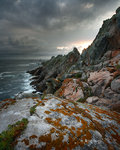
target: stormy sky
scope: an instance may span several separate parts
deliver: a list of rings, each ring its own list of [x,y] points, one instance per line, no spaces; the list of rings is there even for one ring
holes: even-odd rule
[[[71,51],[74,46],[78,48],[80,52],[84,48],[88,46],[93,40],[98,32],[102,24],[103,20],[110,18],[114,14],[116,9],[120,6],[120,0],[0,0],[0,59],[8,58],[33,58],[31,57],[40,58],[46,56],[50,56],[60,54],[65,54],[70,51]]]

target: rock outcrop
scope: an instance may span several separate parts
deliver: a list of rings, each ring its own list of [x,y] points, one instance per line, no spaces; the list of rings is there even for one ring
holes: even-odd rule
[[[65,149],[85,150],[89,149],[92,150],[96,149],[103,150],[108,150],[113,149],[120,150],[120,114],[113,112],[90,105],[77,103],[69,100],[63,99],[58,98],[52,95],[47,95],[42,99],[35,97],[31,98],[17,99],[13,105],[7,105],[7,107],[2,107],[0,113],[0,120],[2,120],[0,128],[0,150],[6,150],[6,144],[9,148],[17,150],[29,149],[30,150],[39,150],[43,149],[48,150],[56,149],[67,150]],[[9,142],[9,137],[13,137]],[[20,132],[22,128],[23,132]]]
[[[16,99],[7,99],[1,102],[0,103],[0,150],[12,149],[19,150],[43,150],[41,149],[50,150],[91,150],[120,150],[120,8],[118,8],[115,15],[110,19],[104,21],[103,25],[95,39],[90,47],[82,52],[81,56],[76,48],[67,55],[64,56],[60,55],[56,57],[53,57],[49,60],[45,62],[38,68],[29,72],[34,76],[31,84],[35,87],[38,93],[21,93],[14,98]],[[42,97],[38,92],[43,92]]]
[[[99,59],[99,62],[101,58],[108,50],[112,50],[112,51],[116,50],[120,48],[120,9],[119,7],[116,11],[116,14],[112,16],[113,17],[104,21],[102,26],[99,31],[99,32],[96,37],[92,44],[87,48],[88,49],[84,51],[82,55],[86,58],[87,62],[88,63],[95,64]]]
[[[42,67],[40,67],[34,70],[28,72],[37,77],[34,78],[34,81],[30,84],[34,85],[37,90],[42,92],[46,90],[48,91],[47,88],[47,84],[45,83],[49,83],[51,82],[50,79],[53,78],[51,79],[58,77],[56,78],[61,78],[62,75],[68,71],[71,66],[77,62],[80,56],[80,55],[77,49],[75,47],[72,52],[71,52],[67,55],[64,56],[60,55],[56,56],[58,57],[53,57],[49,60],[43,63]],[[51,89],[51,93],[53,94],[54,93],[56,89],[52,88],[54,89]],[[57,89],[60,86],[56,86]],[[53,84],[53,79],[52,81],[52,86]]]
[[[64,97],[62,98],[69,99],[75,101],[79,100],[80,98],[84,98],[83,87],[83,83],[79,80],[81,79],[76,79],[68,78],[64,80],[62,84],[62,85],[58,91],[56,91],[55,95],[59,97]]]
[[[41,67],[34,70],[29,73],[35,75],[34,81],[31,83],[36,86],[37,91],[43,92],[45,94],[49,93],[54,94],[59,97],[69,99],[74,101],[85,102],[85,101],[92,104],[100,106],[105,106],[110,109],[113,105],[117,105],[120,101],[120,44],[120,8],[118,8],[115,15],[111,18],[105,21],[98,34],[93,42],[90,47],[89,47],[80,55],[76,48],[71,52],[65,56],[60,55],[56,57],[52,57],[49,61],[45,62]],[[96,100],[92,99],[88,97],[94,97],[96,96],[99,98]],[[115,106],[114,109],[115,110]]]

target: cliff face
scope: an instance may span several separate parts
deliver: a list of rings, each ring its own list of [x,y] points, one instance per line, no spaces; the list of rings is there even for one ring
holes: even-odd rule
[[[87,49],[83,51],[81,56],[76,48],[71,52],[65,56],[60,55],[56,57],[52,57],[49,61],[45,62],[41,67],[29,72],[30,73],[36,76],[31,84],[35,86],[36,90],[44,93],[45,94],[54,94],[59,97],[72,100],[74,101],[85,102],[100,106],[105,106],[113,110],[120,111],[117,106],[120,106],[120,92],[119,88],[120,78],[120,8],[118,8],[115,15],[111,18],[105,21],[98,34],[92,44]]]
[[[81,56],[76,48],[66,56],[60,55],[56,57],[52,57],[49,61],[44,62],[41,67],[28,72],[35,76],[34,77],[32,83],[37,91],[43,92],[42,98],[39,93],[24,93],[17,95],[15,99],[7,99],[1,102],[0,103],[0,150],[10,149],[21,150],[26,149],[35,150],[44,149],[49,150],[56,149],[67,150],[65,149],[76,150],[120,150],[120,8],[118,8],[115,15],[110,19],[106,20],[92,44]]]
[[[44,93],[45,94],[54,94],[59,97],[60,97],[74,101],[85,102],[100,106],[104,106],[113,110],[120,112],[119,108],[120,104],[120,47],[120,8],[118,8],[115,15],[111,18],[103,22],[103,25],[100,30],[98,34],[92,44],[87,49],[83,51],[81,56],[76,48],[71,52],[65,56],[60,55],[56,57],[52,57],[49,61],[45,62],[42,66],[34,70],[29,72],[33,75],[36,76],[31,84],[35,86],[36,90]]]
[[[55,90],[59,87],[60,83],[58,80],[53,80],[56,78],[60,78],[63,74],[67,72],[71,66],[77,62],[80,56],[80,54],[76,48],[74,48],[73,51],[66,55],[62,56],[63,55],[58,55],[57,57],[53,57],[49,60],[43,63],[42,67],[40,67],[36,69],[29,72],[30,73],[35,76],[36,76],[36,77],[32,83],[30,84],[35,85],[35,87],[36,89],[42,92],[46,90],[47,89],[47,85],[51,86],[52,90],[51,88],[50,93],[54,93]]]
[[[99,32],[96,37],[92,44],[83,52],[82,56],[87,59],[88,56],[90,60],[90,62],[91,64],[95,62],[97,60],[101,58],[108,50],[112,50],[112,51],[120,48],[120,9],[119,7],[116,11],[116,14],[112,16],[113,17],[104,21],[102,26],[99,31]]]

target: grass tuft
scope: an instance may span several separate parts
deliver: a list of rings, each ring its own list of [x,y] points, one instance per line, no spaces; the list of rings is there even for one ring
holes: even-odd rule
[[[29,121],[25,118],[24,118],[20,121],[19,121],[12,125],[8,125],[8,129],[7,130],[2,132],[0,135],[0,150],[13,150],[15,145],[15,141],[17,137],[21,135],[21,134],[27,126],[28,122]]]
[[[30,115],[33,115],[35,113],[37,105],[34,105],[34,106],[30,108]]]
[[[120,64],[118,64],[115,66],[118,71],[120,68]]]
[[[84,103],[86,100],[86,98],[81,98],[78,100],[76,101],[79,102]]]

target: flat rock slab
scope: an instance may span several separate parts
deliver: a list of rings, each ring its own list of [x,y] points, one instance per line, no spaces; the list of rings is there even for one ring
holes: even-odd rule
[[[0,102],[0,133],[4,130],[6,130],[9,124],[13,124],[22,119],[23,118],[29,118],[30,114],[29,109],[30,111],[30,108],[34,105],[35,101],[31,98],[27,98],[25,99],[21,99],[17,100],[7,99],[4,101]]]
[[[59,150],[57,149],[65,150],[69,149],[80,150],[90,150],[94,149],[101,150],[113,149],[120,150],[120,114],[115,112],[102,109],[98,107],[86,104],[77,103],[72,101],[58,98],[52,95],[47,95],[42,101],[40,98],[28,99],[23,99],[18,101],[13,105],[9,105],[7,109],[3,108],[0,112],[0,119],[3,119],[4,113],[5,115],[12,113],[9,117],[5,117],[3,121],[0,126],[0,132],[7,128],[3,128],[1,125],[6,122],[6,126],[13,123],[10,118],[15,117],[15,112],[21,113],[21,117],[19,114],[18,120],[24,117],[28,118],[29,123],[28,123],[27,127],[24,131],[21,136],[17,138],[16,146],[13,148],[17,150],[30,149],[39,150],[43,149],[48,150],[54,149]],[[33,103],[37,104],[34,114],[30,115],[29,110],[33,105]]]

